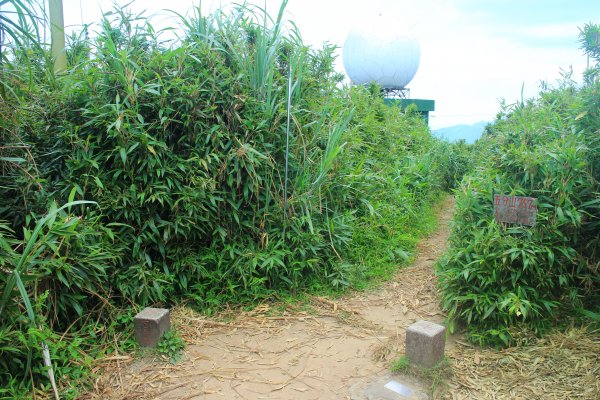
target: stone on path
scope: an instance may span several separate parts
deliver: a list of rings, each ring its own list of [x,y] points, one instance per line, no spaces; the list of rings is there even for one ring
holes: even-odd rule
[[[159,341],[163,334],[170,329],[170,312],[168,309],[156,308],[145,308],[134,317],[135,337],[140,345],[146,347],[154,347]]]
[[[350,388],[350,400],[428,400],[427,390],[422,385],[416,378],[403,375],[392,374],[386,373],[386,374],[375,377],[369,382],[363,381],[356,384]]]
[[[406,332],[406,349],[405,353],[408,360],[412,363],[422,367],[429,368],[433,367],[442,360],[444,356],[445,340],[445,327],[428,321],[420,320],[409,326]]]

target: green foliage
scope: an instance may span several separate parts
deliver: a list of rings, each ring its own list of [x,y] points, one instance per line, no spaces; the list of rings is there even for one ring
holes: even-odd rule
[[[453,325],[459,321],[467,324],[472,338],[477,342],[507,345],[511,342],[513,328],[527,328],[539,333],[551,324],[558,323],[565,314],[581,308],[597,307],[600,282],[600,236],[600,186],[597,173],[599,147],[597,122],[587,123],[584,118],[599,111],[592,99],[591,89],[578,89],[567,79],[556,88],[545,87],[539,98],[507,107],[478,143],[478,165],[474,173],[463,181],[457,192],[457,211],[449,252],[439,266],[440,282],[443,294],[443,304]],[[535,197],[538,205],[536,225],[532,227],[499,223],[494,220],[492,198],[494,193]]]
[[[361,288],[374,279],[379,280],[388,276],[399,266],[409,261],[418,237],[432,227],[433,221],[429,206],[437,199],[437,195],[444,186],[442,175],[444,168],[441,161],[446,157],[444,145],[427,134],[427,127],[417,113],[402,113],[398,107],[387,106],[380,97],[378,89],[353,88],[349,92],[354,114],[344,137],[344,163],[340,165],[338,172],[342,187],[336,190],[334,200],[344,200],[350,215],[346,216],[352,233],[348,248],[346,262],[341,264],[339,272],[341,284]],[[352,188],[348,191],[338,190],[344,188]]]
[[[72,338],[66,340],[55,332],[66,330],[76,317],[80,317],[99,302],[91,296],[103,297],[97,293],[109,285],[105,269],[112,261],[112,257],[102,245],[101,235],[77,217],[65,212],[90,202],[79,201],[70,203],[60,208],[53,205],[48,215],[39,220],[32,231],[24,227],[22,243],[14,238],[12,233],[4,224],[0,236],[0,266],[9,273],[0,277],[2,292],[0,300],[0,331],[4,332],[0,340],[0,381],[6,382],[28,370],[36,380],[45,376],[46,370],[42,361],[42,346],[47,345],[52,348],[55,375],[78,379],[85,377],[90,363],[81,356],[80,347],[83,340]]]
[[[14,320],[7,325],[5,320],[0,332],[0,379],[3,383],[5,389],[0,390],[0,395],[5,395],[9,398],[17,398],[16,393],[23,395],[29,391],[31,383],[16,378],[22,379],[22,371],[30,371],[42,391],[50,391],[50,386],[47,380],[47,369],[43,364],[41,349],[44,343],[51,349],[51,359],[55,376],[62,377],[63,394],[64,398],[73,398],[78,392],[76,383],[89,379],[91,366],[91,358],[84,353],[84,338],[64,334],[60,335],[51,329],[45,317],[48,313],[47,301],[50,293],[46,292],[36,298],[32,308],[37,318],[35,326],[24,316],[9,314]]]
[[[48,386],[38,350],[42,342],[49,344],[60,386],[69,391],[69,379],[83,378],[89,356],[136,348],[131,336],[131,312],[116,312],[126,307],[159,303],[166,305],[183,300],[210,313],[230,302],[251,302],[271,298],[275,292],[287,297],[309,288],[331,290],[365,286],[365,281],[387,275],[398,265],[407,261],[418,236],[432,220],[422,217],[441,189],[450,187],[461,172],[450,147],[432,138],[426,125],[417,114],[384,105],[378,90],[342,87],[334,67],[334,46],[316,50],[305,46],[298,31],[281,27],[284,4],[276,19],[253,6],[236,6],[231,13],[197,14],[181,20],[185,33],[176,41],[165,43],[147,20],[119,8],[105,15],[99,32],[92,40],[83,32],[68,38],[68,72],[55,76],[47,47],[22,40],[3,53],[0,80],[5,90],[0,108],[0,221],[0,278],[1,384],[15,388]],[[287,95],[291,98],[289,177],[285,190]],[[163,352],[171,359],[182,343],[176,336],[165,339]]]
[[[473,145],[467,144],[464,140],[460,140],[452,143],[444,142],[439,142],[440,150],[438,150],[440,162],[440,168],[443,174],[443,189],[450,190],[457,188],[464,176],[472,172],[475,166],[475,159]]]
[[[181,358],[183,350],[185,349],[185,343],[181,337],[176,330],[172,329],[165,333],[157,345],[156,349],[158,354],[164,359],[172,363],[175,363]]]
[[[410,366],[410,362],[406,356],[402,356],[392,364],[391,368],[390,368],[392,372],[402,372],[407,370]]]
[[[589,57],[596,63],[591,65],[584,74],[584,78],[587,83],[590,84],[597,80],[598,75],[600,72],[600,24],[588,23],[582,28],[580,28],[579,40],[581,47],[587,55]]]

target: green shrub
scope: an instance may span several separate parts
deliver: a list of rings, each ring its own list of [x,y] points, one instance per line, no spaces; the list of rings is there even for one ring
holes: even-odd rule
[[[538,99],[507,107],[478,143],[481,158],[475,173],[464,180],[457,192],[457,211],[449,252],[439,266],[440,282],[443,294],[443,306],[449,313],[449,320],[466,322],[473,338],[482,343],[510,343],[512,327],[524,327],[539,332],[550,324],[559,322],[564,313],[587,307],[595,307],[600,281],[598,259],[600,216],[599,183],[592,170],[599,150],[596,131],[591,127],[578,125],[581,100],[588,90],[578,91],[568,82],[557,88],[547,88]],[[494,221],[492,199],[494,193],[535,197],[538,205],[536,225],[532,227],[505,224]]]

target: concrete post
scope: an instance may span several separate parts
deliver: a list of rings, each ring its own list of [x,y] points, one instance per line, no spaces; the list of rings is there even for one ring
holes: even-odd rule
[[[406,356],[411,363],[427,368],[433,367],[443,359],[445,347],[445,327],[431,322],[421,320],[409,326],[406,332]]]

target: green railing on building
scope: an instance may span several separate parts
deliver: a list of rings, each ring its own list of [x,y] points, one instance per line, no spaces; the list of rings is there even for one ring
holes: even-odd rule
[[[416,109],[425,119],[428,124],[429,118],[429,112],[435,111],[435,100],[419,99],[397,99],[387,98],[383,100],[387,105],[394,106],[398,105],[403,111],[409,107],[414,105]]]

